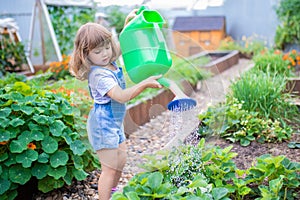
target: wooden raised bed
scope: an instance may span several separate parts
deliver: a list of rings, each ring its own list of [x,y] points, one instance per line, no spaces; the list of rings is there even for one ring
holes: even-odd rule
[[[208,51],[202,52],[199,54],[193,56],[193,58],[204,56],[210,57],[213,60],[207,64],[203,66],[198,66],[201,68],[207,70],[213,74],[214,75],[218,74],[224,71],[239,62],[239,51],[235,50],[231,51]]]

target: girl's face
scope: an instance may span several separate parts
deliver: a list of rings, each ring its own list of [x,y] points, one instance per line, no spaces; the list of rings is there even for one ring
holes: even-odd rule
[[[104,46],[95,48],[90,51],[88,56],[89,62],[90,60],[93,65],[102,66],[106,66],[110,64],[110,61],[112,57],[112,48],[110,43]]]

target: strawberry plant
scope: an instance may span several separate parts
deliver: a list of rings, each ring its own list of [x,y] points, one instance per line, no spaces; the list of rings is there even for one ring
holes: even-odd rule
[[[240,102],[236,99],[232,99],[228,98],[226,103],[220,104],[213,107],[209,107],[207,111],[199,115],[199,118],[201,122],[199,128],[198,132],[202,137],[208,135],[218,135],[232,142],[239,142],[243,146],[248,146],[252,141],[256,140],[261,143],[268,142],[281,142],[290,138],[292,133],[292,129],[288,127],[282,128],[278,120],[265,119],[261,118],[258,112],[253,112],[243,109],[244,102]]]
[[[61,187],[66,184],[70,185],[73,179],[82,180],[86,178],[87,172],[99,166],[89,146],[86,141],[82,139],[85,135],[85,126],[77,110],[72,107],[66,98],[46,90],[37,89],[23,82],[16,82],[12,84],[6,84],[0,91],[0,174],[0,199],[14,199],[17,195],[17,190],[18,186],[23,185],[33,178],[38,179],[38,189],[43,192],[48,192],[56,188]]]

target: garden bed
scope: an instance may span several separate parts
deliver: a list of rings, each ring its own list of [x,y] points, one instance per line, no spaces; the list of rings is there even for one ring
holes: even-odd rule
[[[211,60],[209,63],[203,66],[200,66],[200,67],[205,69],[212,73],[214,75],[218,74],[224,71],[234,65],[238,63],[239,59],[239,52],[236,50],[232,50],[234,51],[211,51],[201,52],[201,53],[194,56],[192,56],[196,58],[206,56],[210,58]]]

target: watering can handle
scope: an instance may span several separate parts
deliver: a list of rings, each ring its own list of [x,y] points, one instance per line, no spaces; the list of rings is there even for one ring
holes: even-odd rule
[[[144,10],[148,9],[148,7],[144,5],[142,5],[136,13],[138,15],[139,14]]]

